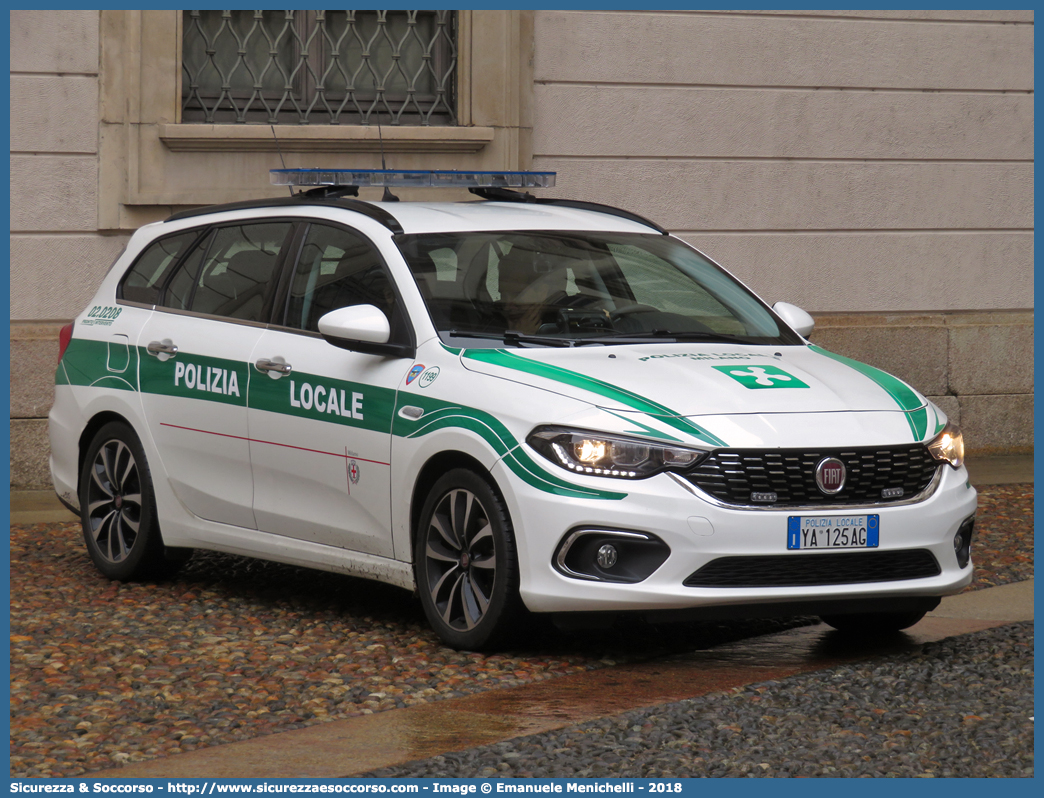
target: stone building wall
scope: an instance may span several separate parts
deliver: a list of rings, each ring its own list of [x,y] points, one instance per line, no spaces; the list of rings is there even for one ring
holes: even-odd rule
[[[558,171],[557,194],[619,204],[657,221],[719,261],[771,303],[782,299],[819,313],[972,311],[1033,308],[1033,15],[1031,11],[713,12],[545,11],[535,15],[533,167]]]

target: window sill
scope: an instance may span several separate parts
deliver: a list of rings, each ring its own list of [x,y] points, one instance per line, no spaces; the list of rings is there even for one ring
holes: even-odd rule
[[[274,132],[270,125],[163,124],[159,126],[159,137],[169,151],[176,152],[376,152],[383,150],[390,153],[471,153],[480,151],[494,140],[494,127],[407,127],[381,126],[380,133],[377,126],[328,125],[316,126],[277,125]]]

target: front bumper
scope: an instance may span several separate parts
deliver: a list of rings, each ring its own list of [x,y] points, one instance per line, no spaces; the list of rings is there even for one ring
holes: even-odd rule
[[[943,596],[958,592],[972,580],[972,563],[959,567],[953,541],[962,523],[976,512],[977,493],[969,484],[966,470],[944,466],[936,491],[918,503],[850,510],[830,506],[815,510],[750,510],[720,506],[695,494],[666,474],[635,482],[589,478],[583,482],[590,487],[619,490],[628,494],[621,500],[574,499],[539,490],[513,477],[503,464],[496,465],[493,475],[504,490],[515,531],[520,571],[520,594],[527,607],[534,612],[618,612],[719,607],[734,615],[746,605],[756,615],[758,605],[799,605],[812,614],[820,603],[826,611],[837,602]],[[776,587],[687,587],[685,580],[709,562],[726,557],[814,557],[838,552],[787,551],[788,516],[871,513],[881,516],[879,552],[926,550],[937,560],[940,572],[933,576],[882,581]],[[569,577],[554,567],[555,554],[563,538],[573,530],[588,527],[648,533],[663,541],[671,549],[668,558],[647,578],[632,585]]]

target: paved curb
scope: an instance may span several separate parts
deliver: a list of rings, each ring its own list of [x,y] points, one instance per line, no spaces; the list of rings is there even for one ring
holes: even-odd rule
[[[64,523],[77,521],[78,517],[61,504],[53,490],[35,490],[31,491],[10,491],[10,525],[23,525],[41,523]]]
[[[1024,581],[947,597],[935,611],[929,613],[928,618],[951,619],[976,619],[1011,623],[1034,619],[1034,578]]]

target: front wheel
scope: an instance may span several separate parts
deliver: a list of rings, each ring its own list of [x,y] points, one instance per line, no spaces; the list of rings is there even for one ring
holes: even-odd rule
[[[897,632],[913,626],[926,616],[927,610],[912,610],[904,612],[887,612],[820,616],[821,620],[838,631],[848,634],[883,634]]]
[[[136,435],[126,424],[111,421],[97,432],[87,451],[80,480],[81,519],[86,546],[94,564],[105,576],[122,581],[145,578],[160,578],[172,574],[187,558],[188,550],[165,548],[159,528],[151,479],[144,452]]]
[[[454,469],[438,480],[430,492],[421,513],[415,539],[414,560],[418,591],[429,623],[443,641],[456,649],[479,650],[493,647],[502,640],[512,621],[522,611],[518,591],[518,565],[510,521],[504,503],[485,479],[468,469]]]

